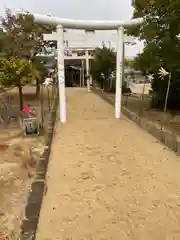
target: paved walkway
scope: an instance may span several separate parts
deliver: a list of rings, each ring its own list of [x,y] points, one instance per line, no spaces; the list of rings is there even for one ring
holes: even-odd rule
[[[87,93],[85,89],[68,89],[68,123],[64,125],[59,124],[57,125],[47,177],[48,190],[44,200],[41,212],[36,240],[142,240],[169,240],[180,239],[180,162],[178,157],[172,152],[159,143],[151,136],[124,117],[120,120],[114,120],[114,110],[111,106],[96,95],[92,93]]]

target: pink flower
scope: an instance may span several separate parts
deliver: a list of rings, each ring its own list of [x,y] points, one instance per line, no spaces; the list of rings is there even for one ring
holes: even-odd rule
[[[28,113],[32,112],[31,111],[31,109],[27,104],[25,107],[24,105],[23,112]]]

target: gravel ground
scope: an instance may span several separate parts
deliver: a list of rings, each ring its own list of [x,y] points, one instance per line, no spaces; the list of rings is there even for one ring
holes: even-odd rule
[[[58,122],[56,129],[47,177],[47,183],[48,189],[42,206],[36,240],[43,240],[116,240],[169,240],[180,239],[180,188],[179,173],[180,165],[179,158],[175,154],[159,143],[154,138],[131,122],[124,117],[120,120],[114,120],[114,109],[95,94],[89,93],[84,89],[77,89],[68,89],[68,123],[63,125]]]

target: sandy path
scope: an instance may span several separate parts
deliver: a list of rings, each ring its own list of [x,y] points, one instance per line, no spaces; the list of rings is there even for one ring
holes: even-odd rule
[[[179,158],[172,152],[159,143],[154,138],[125,118],[119,121],[114,119],[114,112],[112,107],[97,96],[92,93],[87,94],[86,90],[80,89],[68,89],[68,106],[69,116],[67,125],[58,125],[56,131],[47,178],[48,189],[47,194],[44,198],[37,235],[37,240],[120,240],[169,240],[180,239],[180,165]]]

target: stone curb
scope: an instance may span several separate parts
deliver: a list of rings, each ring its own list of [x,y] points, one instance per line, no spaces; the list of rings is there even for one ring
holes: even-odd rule
[[[128,118],[134,122],[140,127],[145,130],[153,136],[162,143],[166,145],[167,147],[173,151],[179,156],[180,154],[180,138],[168,130],[164,128],[162,130],[161,126],[153,122],[140,117],[136,114],[128,109],[124,107],[122,107],[122,113]],[[108,94],[98,89],[93,89],[93,92],[97,94],[104,100],[108,102],[109,104],[114,105],[114,100],[108,96]]]
[[[37,166],[36,171],[36,176],[31,186],[31,188],[27,202],[25,210],[25,217],[21,224],[21,230],[20,235],[18,239],[21,240],[35,240],[36,238],[36,232],[38,224],[42,201],[43,201],[43,197],[46,190],[46,182],[45,182],[48,165],[50,154],[53,137],[55,124],[56,120],[56,112],[58,104],[58,96],[55,100],[55,103],[52,111],[50,115],[48,126],[48,134],[47,138],[46,143],[47,148],[44,151]]]

